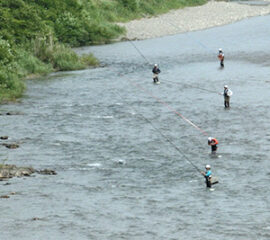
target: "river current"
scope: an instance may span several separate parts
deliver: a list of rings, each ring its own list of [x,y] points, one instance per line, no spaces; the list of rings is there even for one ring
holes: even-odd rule
[[[19,103],[2,105],[1,112],[16,112],[21,114],[0,117],[1,135],[9,135],[9,142],[19,142],[20,148],[12,150],[0,147],[0,157],[3,162],[20,166],[31,166],[37,169],[49,168],[58,171],[56,176],[36,175],[32,177],[9,179],[8,184],[0,181],[1,195],[16,192],[8,199],[1,199],[0,239],[34,240],[39,239],[79,239],[111,239],[143,240],[154,239],[205,239],[212,240],[222,239],[239,240],[270,239],[270,196],[269,192],[270,168],[269,98],[270,86],[270,16],[247,19],[233,24],[200,31],[135,42],[136,49],[129,41],[107,45],[81,48],[76,50],[79,54],[93,52],[101,61],[104,67],[80,71],[56,73],[40,79],[28,80],[26,94]],[[215,192],[206,189],[204,179],[190,162],[203,171],[205,164],[211,164],[213,175],[219,176],[219,184],[214,185]],[[230,109],[224,109],[222,93],[225,83],[233,92]],[[208,135],[220,140],[217,157],[211,156],[207,140]],[[153,85],[151,70],[154,63],[159,63],[161,85]],[[220,70],[217,54],[219,48],[223,48],[225,55],[225,68]],[[176,150],[166,138],[178,147],[182,153]],[[198,128],[184,120],[181,116],[193,122]]]

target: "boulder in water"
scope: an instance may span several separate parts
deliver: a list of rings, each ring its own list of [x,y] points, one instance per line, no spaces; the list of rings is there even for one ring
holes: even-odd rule
[[[19,145],[15,143],[3,143],[1,144],[7,148],[12,149],[14,149],[19,148]]]

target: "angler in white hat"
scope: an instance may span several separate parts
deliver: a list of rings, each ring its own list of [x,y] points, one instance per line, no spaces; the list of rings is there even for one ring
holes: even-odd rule
[[[230,106],[230,97],[232,96],[233,92],[229,89],[227,85],[225,85],[224,88],[223,97],[224,95],[224,104],[225,108],[229,108]]]
[[[212,184],[211,183],[212,172],[211,171],[211,166],[207,164],[205,167],[206,171],[205,169],[205,172],[202,171],[201,173],[205,178],[206,187],[211,188]]]
[[[152,69],[153,75],[153,82],[155,83],[159,83],[158,74],[161,72],[160,69],[159,69],[157,64],[154,64],[154,68]]]

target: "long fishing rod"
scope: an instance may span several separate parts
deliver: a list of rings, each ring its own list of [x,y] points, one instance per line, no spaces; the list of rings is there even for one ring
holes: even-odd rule
[[[137,88],[143,91],[160,103],[167,107],[170,111],[174,112],[175,114],[179,116],[188,123],[198,130],[204,135],[207,136],[208,134],[204,130],[199,127],[194,123],[190,120],[185,117],[180,113],[173,108],[167,103],[163,101],[157,97],[153,95],[148,91],[141,86],[129,80],[131,84],[135,86]]]
[[[151,121],[141,114],[139,114],[143,119],[149,123],[152,127],[153,128],[165,139],[184,157],[186,161],[190,163],[200,174],[201,172],[201,170],[190,160],[188,158],[172,141],[164,134],[156,127],[153,125]]]
[[[151,63],[150,62],[139,49],[139,48],[136,47],[138,46],[134,45],[136,44],[132,42],[134,41],[129,40],[128,41],[137,51],[141,56],[144,60],[145,58],[145,60],[150,66]]]
[[[207,132],[202,129],[195,124],[191,121],[178,112],[174,109],[168,104],[155,96],[150,93],[142,87],[140,85],[136,84],[131,81],[130,81],[132,85],[137,86],[135,87],[142,90],[153,98],[157,100],[159,102],[164,105],[169,109],[175,113],[183,119],[188,123],[194,127],[202,133],[203,135],[208,136]],[[137,51],[143,59],[145,59],[148,64],[150,64],[150,63],[146,57],[144,55],[136,46],[132,41],[128,40],[131,44]]]
[[[151,65],[150,61],[148,60],[135,44],[133,41],[129,40],[128,41],[135,49],[144,60],[150,65]],[[218,94],[221,95],[221,94],[215,91],[199,87],[195,86],[190,84],[184,83],[186,86],[190,86],[190,87],[199,89],[205,91]],[[182,84],[180,83],[168,80],[165,81],[168,82],[174,83],[178,84]],[[177,26],[169,22],[169,24],[170,24],[175,27],[179,29]],[[201,44],[199,45],[201,45],[205,48],[207,48],[207,47]]]
[[[204,44],[200,41],[195,39],[195,41],[192,37],[192,41],[196,42],[198,44],[203,48],[209,52],[213,53],[212,52],[205,44]],[[181,31],[183,29],[180,28],[178,28],[180,27],[176,25],[171,22],[163,21],[164,22],[176,28],[176,29]]]
[[[175,145],[171,140],[156,127],[151,121],[142,114],[140,113],[138,113],[139,116],[151,125],[153,129],[157,131],[163,138],[173,146],[176,150],[177,151],[184,157],[187,162],[191,164],[194,168],[196,170],[200,173],[201,173],[201,170],[190,160],[189,159],[183,152],[180,148]],[[114,93],[117,94],[125,103],[125,101],[122,96],[118,93]],[[131,108],[132,108],[134,112],[138,112],[135,109],[129,106]]]

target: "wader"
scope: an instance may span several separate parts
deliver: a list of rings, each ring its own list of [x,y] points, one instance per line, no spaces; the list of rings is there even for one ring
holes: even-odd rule
[[[211,188],[211,184],[212,186],[211,181],[211,177],[205,177],[205,181],[206,185],[207,188]]]
[[[230,97],[225,95],[224,98],[224,104],[225,108],[229,108],[230,106]]]
[[[220,65],[223,69],[224,65],[224,60],[223,58],[220,62]]]

